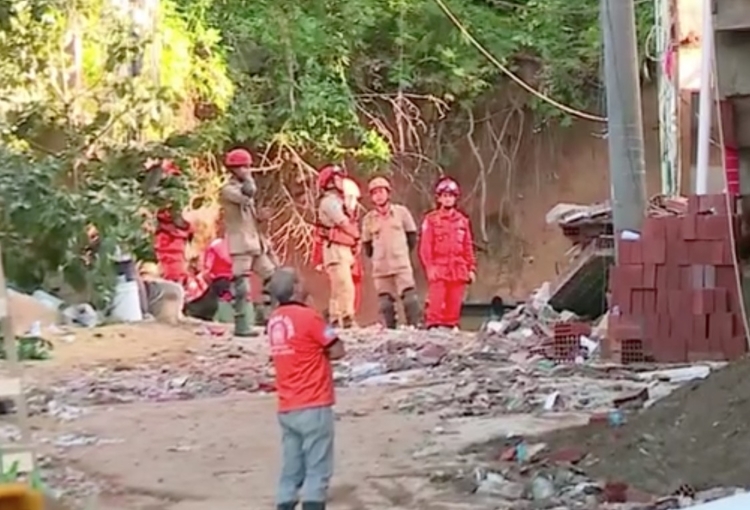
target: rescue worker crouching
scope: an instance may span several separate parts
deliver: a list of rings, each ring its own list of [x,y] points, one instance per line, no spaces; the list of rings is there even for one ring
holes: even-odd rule
[[[364,215],[362,230],[363,249],[366,256],[371,258],[374,283],[378,296],[380,312],[387,328],[395,328],[397,323],[395,305],[397,297],[402,300],[406,324],[412,326],[417,326],[421,318],[421,308],[415,287],[415,282],[410,253],[417,245],[417,228],[413,216],[407,208],[401,205],[390,203],[391,183],[383,177],[375,177],[368,183],[368,189],[375,208]]]
[[[318,187],[323,193],[318,210],[318,229],[323,239],[323,265],[329,279],[330,291],[329,313],[332,324],[346,328],[353,326],[355,307],[355,288],[352,271],[360,237],[357,226],[346,213],[343,192],[343,183],[346,176],[344,169],[336,165],[329,165],[320,170],[318,178]]]
[[[472,283],[475,278],[476,264],[470,220],[466,215],[456,209],[456,203],[461,189],[453,179],[445,177],[439,180],[434,189],[438,207],[426,215],[422,223],[419,247],[419,253],[428,281],[428,289],[425,319],[427,327],[441,327],[457,328],[459,324],[463,299],[467,284]]]
[[[253,329],[255,322],[255,311],[252,303],[249,299],[250,291],[250,273],[255,272],[266,285],[278,265],[268,243],[260,231],[260,223],[266,219],[259,214],[255,204],[256,184],[251,174],[252,158],[248,151],[241,149],[235,149],[225,154],[224,165],[230,174],[230,179],[221,189],[220,202],[224,219],[227,243],[232,263],[233,302],[235,317],[235,336],[247,337],[259,335]],[[268,301],[264,291],[264,301]]]

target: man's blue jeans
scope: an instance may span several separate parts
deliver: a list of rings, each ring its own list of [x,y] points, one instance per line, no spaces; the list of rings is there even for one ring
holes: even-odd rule
[[[333,473],[334,424],[335,420],[333,408],[329,406],[298,410],[277,414],[282,433],[282,466],[277,494],[277,503],[288,503],[297,501],[301,489],[301,502],[325,502],[330,479]]]

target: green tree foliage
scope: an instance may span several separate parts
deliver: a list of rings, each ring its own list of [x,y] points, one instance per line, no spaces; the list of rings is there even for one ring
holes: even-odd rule
[[[268,196],[287,205],[299,200],[299,184],[313,175],[313,166],[328,160],[344,160],[362,169],[381,168],[406,155],[423,153],[427,143],[438,146],[446,142],[439,127],[455,123],[465,137],[466,115],[492,95],[501,95],[509,84],[502,72],[471,45],[434,0],[161,0],[152,26],[138,26],[116,9],[114,0],[0,0],[0,171],[0,192],[3,198],[0,234],[12,278],[27,285],[38,284],[48,272],[62,270],[71,281],[93,285],[84,275],[97,274],[99,290],[111,285],[109,257],[117,246],[146,255],[149,239],[144,223],[155,208],[185,204],[188,185],[197,186],[189,167],[213,167],[211,154],[242,143],[256,150],[262,167],[280,171],[261,182]],[[522,74],[538,91],[577,108],[599,110],[601,49],[597,0],[443,0],[471,34],[506,67]],[[179,183],[154,194],[144,193],[139,181],[146,164],[166,157],[179,161],[185,173]],[[101,234],[100,268],[92,272],[83,254],[90,224]],[[536,99],[523,106],[542,119],[561,118],[560,112]],[[649,28],[651,2],[638,2],[640,26]],[[303,213],[290,207],[285,211],[303,225]],[[293,236],[300,232],[291,227],[276,230],[278,235]],[[435,164],[446,165],[453,161],[443,158]]]
[[[148,58],[162,39],[148,35],[136,38],[133,23],[103,0],[32,0],[0,2],[0,55],[0,168],[0,194],[3,198],[0,232],[8,275],[17,284],[30,287],[40,284],[47,275],[61,272],[66,281],[78,289],[92,291],[91,298],[101,304],[112,289],[114,272],[112,257],[118,249],[144,256],[149,252],[148,220],[153,209],[186,205],[190,178],[189,153],[177,141],[185,105],[195,98],[206,98],[222,106],[232,94],[221,57],[194,58],[198,44],[210,48],[210,31],[194,35],[169,3],[163,3],[164,32],[170,43],[155,63]],[[167,157],[181,164],[184,175],[148,194],[142,184],[147,168]],[[87,255],[92,227],[98,232],[98,256]],[[142,68],[136,77],[131,70],[135,62]]]
[[[400,93],[419,98],[420,116],[429,113],[426,105],[438,99],[447,109],[456,105],[471,109],[484,94],[503,91],[503,74],[472,46],[452,23],[435,0],[334,0],[303,2],[288,0],[225,0],[219,3],[206,0],[180,0],[182,12],[218,30],[237,91],[222,124],[228,140],[246,140],[264,146],[275,143],[289,146],[318,158],[352,156],[360,161],[386,162],[393,149],[393,138],[373,120],[382,120],[384,113],[375,103],[386,103]],[[486,48],[504,64],[515,70],[520,62],[534,62],[537,71],[532,84],[545,94],[578,108],[599,108],[590,98],[598,96],[601,47],[598,0],[572,2],[565,0],[447,0],[448,7]],[[651,17],[650,2],[639,2],[639,14],[645,22]],[[532,105],[544,116],[560,114],[535,100]],[[403,104],[394,104],[388,115],[398,115]]]

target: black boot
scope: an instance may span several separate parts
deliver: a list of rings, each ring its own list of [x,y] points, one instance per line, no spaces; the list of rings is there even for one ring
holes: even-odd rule
[[[297,506],[297,502],[287,502],[285,503],[278,503],[276,507],[276,510],[295,510]]]
[[[418,327],[422,319],[422,312],[418,296],[415,289],[406,289],[402,295],[402,300],[406,322],[408,326]]]
[[[354,321],[352,317],[346,316],[348,317],[343,317],[341,320],[341,328],[344,329],[351,329],[354,325]]]
[[[395,300],[390,294],[383,293],[378,296],[379,306],[379,310],[384,322],[385,327],[389,329],[395,329],[397,325],[396,319]]]
[[[326,506],[326,502],[302,502],[302,510],[325,510]]]

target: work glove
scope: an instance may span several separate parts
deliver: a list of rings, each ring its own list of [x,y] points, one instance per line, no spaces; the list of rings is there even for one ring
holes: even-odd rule
[[[251,178],[244,180],[241,186],[241,193],[249,198],[253,198],[257,190],[257,187],[254,180]]]

